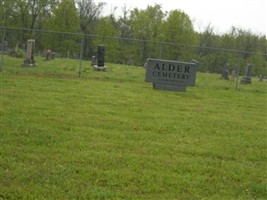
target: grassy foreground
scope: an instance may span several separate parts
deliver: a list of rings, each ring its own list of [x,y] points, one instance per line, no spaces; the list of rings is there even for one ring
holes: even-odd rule
[[[183,93],[153,90],[151,84],[144,82],[145,69],[110,64],[108,73],[94,72],[87,62],[83,63],[82,79],[76,78],[79,61],[58,59],[46,62],[39,58],[37,67],[31,68],[19,67],[23,60],[4,57],[4,71],[0,74],[1,78],[0,169],[0,199],[217,199],[267,199],[266,169],[267,98],[266,83],[253,79],[252,85],[239,85],[239,91],[234,91],[235,86],[233,82],[220,80],[218,75],[198,73],[197,78],[197,86],[188,88],[188,93]]]

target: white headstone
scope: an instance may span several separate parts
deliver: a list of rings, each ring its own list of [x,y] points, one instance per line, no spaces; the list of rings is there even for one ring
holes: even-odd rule
[[[26,58],[23,63],[22,66],[35,66],[36,64],[34,59],[34,55],[35,41],[34,39],[28,39],[27,42],[26,57]]]

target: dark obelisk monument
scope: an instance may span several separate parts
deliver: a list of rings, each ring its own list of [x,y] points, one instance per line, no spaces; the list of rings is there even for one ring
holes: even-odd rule
[[[99,71],[106,71],[105,60],[105,47],[104,45],[100,45],[98,46],[97,57],[97,65],[92,66],[94,67],[94,70]]]
[[[101,45],[99,45],[98,48],[98,67],[104,67],[105,65],[105,46]]]

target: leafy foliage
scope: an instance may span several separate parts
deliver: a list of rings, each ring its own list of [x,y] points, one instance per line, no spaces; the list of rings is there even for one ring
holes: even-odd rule
[[[190,17],[184,12],[180,10],[173,10],[169,12],[164,12],[159,4],[150,5],[145,9],[140,9],[136,8],[129,10],[124,6],[122,16],[116,17],[113,12],[108,16],[103,16],[103,9],[106,3],[100,2],[97,3],[91,0],[16,0],[12,1],[1,1],[0,25],[15,27],[27,28],[33,31],[26,32],[20,30],[13,34],[11,30],[7,30],[6,39],[11,48],[18,44],[23,49],[23,45],[28,38],[35,38],[37,42],[36,47],[39,51],[44,51],[49,47],[63,55],[67,53],[76,56],[80,53],[81,38],[74,36],[67,36],[63,34],[49,33],[36,33],[33,29],[56,30],[61,32],[82,33],[88,35],[84,38],[83,51],[83,55],[87,58],[93,55],[96,50],[96,45],[102,43],[107,45],[107,60],[112,62],[119,63],[132,64],[143,66],[147,58],[151,57],[174,60],[189,61],[193,59],[198,60],[201,66],[201,71],[208,71],[214,73],[221,73],[225,64],[229,63],[233,66],[240,64],[242,71],[249,62],[253,65],[252,71],[253,75],[266,75],[267,61],[266,51],[267,47],[267,43],[266,36],[253,34],[250,30],[244,30],[234,27],[227,33],[220,35],[216,34],[213,27],[209,25],[205,28],[203,32],[199,33],[194,30]],[[224,51],[221,49],[244,51],[250,53],[241,53]],[[117,39],[99,37],[97,38],[91,36],[96,35],[113,37]]]
[[[13,52],[12,50],[9,54],[9,56],[17,58],[24,58],[25,57],[25,53],[22,49],[18,48],[15,48]]]
[[[106,61],[114,63],[118,63],[119,61],[119,50],[118,52],[119,47],[119,43],[118,39],[108,39],[99,37],[101,38],[94,40],[95,48],[99,45],[104,45],[106,50],[105,49]],[[116,37],[118,33],[112,23],[112,19],[109,17],[103,17],[105,18],[101,18],[98,24],[96,29],[98,34],[101,36],[111,36]]]
[[[164,22],[162,30],[162,34],[161,38],[166,42],[177,44],[192,45],[196,45],[197,41],[196,40],[196,35],[193,28],[193,25],[188,15],[187,16],[184,12],[177,10],[175,10],[170,12],[166,21]],[[194,52],[192,48],[183,48],[179,46],[174,45],[170,45],[168,49],[165,48],[165,57],[169,59],[187,61],[193,58],[193,54]]]

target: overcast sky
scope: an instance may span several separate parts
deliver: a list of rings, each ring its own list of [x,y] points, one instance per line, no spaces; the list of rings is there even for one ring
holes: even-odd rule
[[[233,26],[247,30],[251,30],[253,33],[266,35],[267,31],[267,0],[94,0],[97,1],[102,1],[106,2],[106,12],[109,13],[111,12],[112,8],[117,7],[118,8],[116,12],[117,16],[121,14],[121,9],[125,4],[127,8],[132,9],[136,7],[140,9],[145,9],[149,3],[149,5],[153,5],[156,3],[162,5],[163,10],[166,11],[177,9],[183,10],[190,17],[194,24],[195,31],[200,31],[204,29],[210,23],[215,29],[215,33],[222,33],[229,32],[232,26]]]

